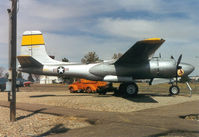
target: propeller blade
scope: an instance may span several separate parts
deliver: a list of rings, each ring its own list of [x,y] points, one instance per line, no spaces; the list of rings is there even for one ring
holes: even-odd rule
[[[182,58],[182,54],[181,54],[178,59],[177,63],[177,67],[178,67],[180,63]]]

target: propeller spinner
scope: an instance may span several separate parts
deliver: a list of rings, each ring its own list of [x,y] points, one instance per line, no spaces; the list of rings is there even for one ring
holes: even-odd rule
[[[181,65],[180,67],[180,63],[182,59],[182,54],[181,54],[178,59],[176,66],[176,84],[177,86],[178,77],[182,77],[184,74],[184,70],[183,70]]]

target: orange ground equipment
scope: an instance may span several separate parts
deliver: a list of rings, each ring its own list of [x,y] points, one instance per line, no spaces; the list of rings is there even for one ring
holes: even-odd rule
[[[91,93],[100,91],[102,89],[106,89],[104,88],[108,87],[108,83],[107,82],[99,81],[92,81],[84,79],[81,79],[77,80],[68,86],[69,89],[71,93],[78,92],[84,92]]]

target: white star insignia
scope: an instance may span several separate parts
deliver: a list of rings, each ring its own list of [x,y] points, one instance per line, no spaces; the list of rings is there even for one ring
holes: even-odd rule
[[[65,68],[63,67],[58,67],[57,70],[58,75],[59,74],[63,74],[65,72]]]

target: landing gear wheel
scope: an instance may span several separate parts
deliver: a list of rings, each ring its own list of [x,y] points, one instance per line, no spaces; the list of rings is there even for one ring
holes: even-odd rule
[[[126,84],[125,91],[125,95],[128,97],[136,96],[138,92],[138,86],[134,83],[129,83],[131,84]]]
[[[92,93],[92,89],[89,87],[87,87],[86,90],[87,93]]]
[[[178,95],[180,92],[180,88],[176,85],[172,85],[169,89],[170,94],[173,95]]]
[[[117,96],[122,96],[122,94],[125,88],[125,84],[123,83],[121,83],[118,90],[114,90],[114,95]]]
[[[125,84],[121,84],[119,88],[119,93],[124,97],[131,97],[136,96],[138,92],[138,88],[137,84],[133,83],[123,83]]]
[[[74,93],[75,91],[73,87],[70,87],[69,89],[70,93]]]

